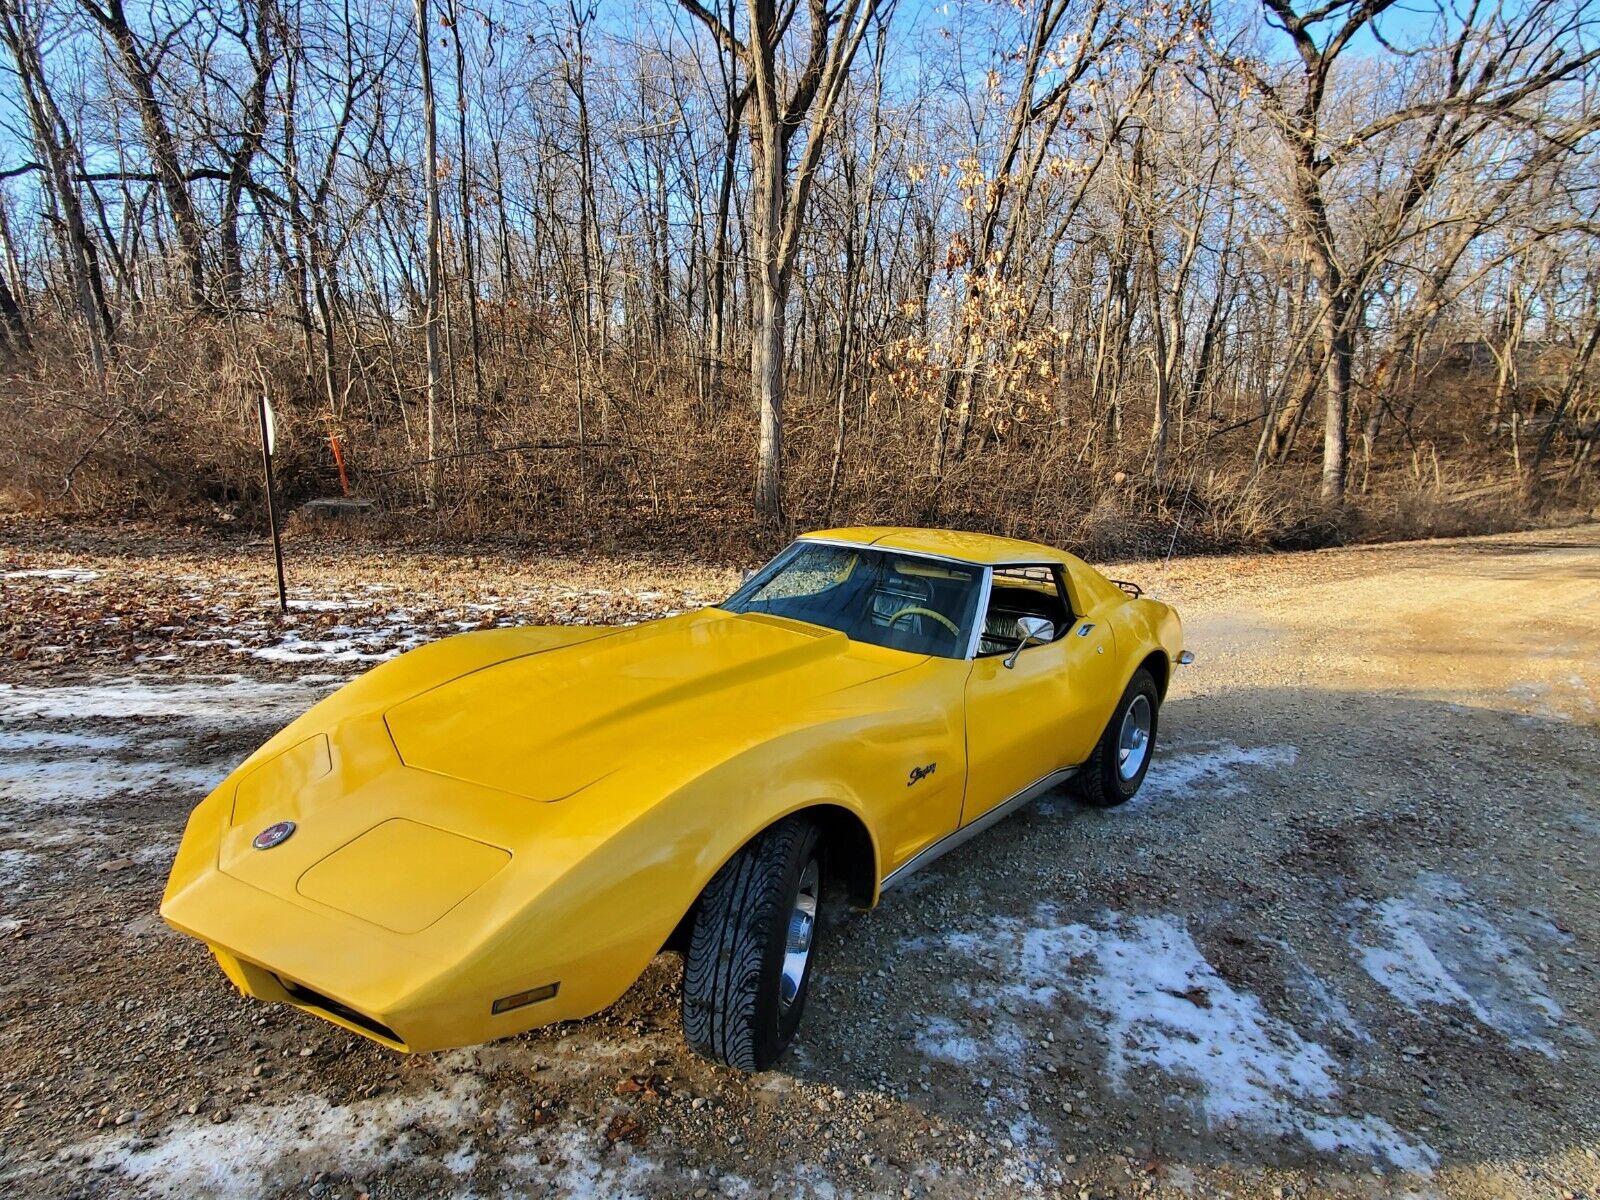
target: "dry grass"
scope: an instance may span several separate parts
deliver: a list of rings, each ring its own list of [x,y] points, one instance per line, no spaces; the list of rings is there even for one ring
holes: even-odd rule
[[[278,482],[284,508],[340,492],[330,437],[341,444],[355,492],[377,501],[377,517],[304,535],[368,540],[491,539],[577,552],[689,551],[715,562],[749,561],[771,551],[790,532],[761,527],[748,498],[755,424],[738,375],[729,374],[722,397],[702,399],[687,364],[620,353],[583,381],[582,444],[573,363],[545,348],[505,353],[486,366],[484,401],[476,404],[466,366],[457,372],[458,401],[444,411],[440,493],[431,507],[415,347],[390,347],[375,330],[353,350],[333,403],[301,341],[265,323],[164,322],[152,316],[124,345],[106,396],[84,386],[85,367],[67,337],[41,338],[35,356],[0,371],[13,401],[0,409],[0,500],[6,511],[188,522],[254,531],[264,524],[256,406],[263,375],[270,383],[279,425]],[[1321,506],[1311,436],[1286,463],[1255,470],[1253,429],[1177,448],[1161,484],[1149,480],[1143,438],[1084,440],[1081,424],[1010,425],[1003,437],[991,429],[936,476],[930,468],[934,414],[913,403],[876,403],[850,417],[834,484],[834,402],[796,387],[790,398],[785,497],[793,528],[870,523],[943,525],[1036,538],[1104,559],[1489,532],[1593,510],[1596,494],[1584,475],[1557,480],[1538,506],[1525,502],[1512,456],[1474,429],[1468,406],[1437,405],[1433,440],[1386,443],[1352,481],[1352,504],[1338,511]],[[1139,428],[1140,397],[1129,395],[1127,429]]]

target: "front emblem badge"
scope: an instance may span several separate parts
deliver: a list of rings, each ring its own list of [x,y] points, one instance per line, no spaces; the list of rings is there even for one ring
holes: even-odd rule
[[[252,841],[252,846],[258,850],[267,850],[279,845],[292,836],[296,829],[296,824],[292,821],[284,820],[269,826],[256,835]]]

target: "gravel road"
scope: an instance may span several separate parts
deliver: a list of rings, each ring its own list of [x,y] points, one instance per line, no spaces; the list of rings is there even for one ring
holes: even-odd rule
[[[231,764],[329,687],[375,660],[450,630],[510,621],[626,621],[705,603],[730,589],[736,572],[671,563],[542,561],[504,551],[385,553],[290,547],[297,606],[288,623],[270,616],[260,547],[189,545],[135,533],[0,525],[0,962],[0,1194],[38,1196],[871,1196],[1600,1197],[1600,891],[1600,526],[1400,546],[1117,566],[1180,607],[1197,661],[1173,683],[1149,780],[1133,804],[1105,813],[1053,795],[931,867],[873,912],[832,915],[800,1041],[777,1070],[745,1078],[693,1058],[678,1032],[678,962],[663,955],[622,1002],[594,1019],[470,1050],[404,1059],[291,1010],[239,999],[200,948],[165,929],[154,912],[186,811]]]

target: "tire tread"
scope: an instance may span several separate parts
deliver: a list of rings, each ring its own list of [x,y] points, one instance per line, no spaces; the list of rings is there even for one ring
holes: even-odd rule
[[[764,1045],[758,1025],[760,994],[771,931],[789,897],[784,894],[790,864],[802,848],[811,826],[804,819],[792,818],[765,830],[723,866],[701,895],[685,957],[682,1008],[685,1039],[696,1052],[737,1069],[751,1071],[763,1068],[773,1048]]]

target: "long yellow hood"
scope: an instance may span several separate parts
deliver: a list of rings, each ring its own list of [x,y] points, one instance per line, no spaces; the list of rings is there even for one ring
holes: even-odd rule
[[[805,721],[810,706],[828,695],[911,665],[907,657],[853,644],[844,635],[770,618],[709,610],[635,627],[589,641],[490,665],[439,684],[390,708],[383,718],[402,761],[409,767],[541,801],[561,801],[626,765],[665,754],[681,759],[724,742],[730,721],[752,729]]]

